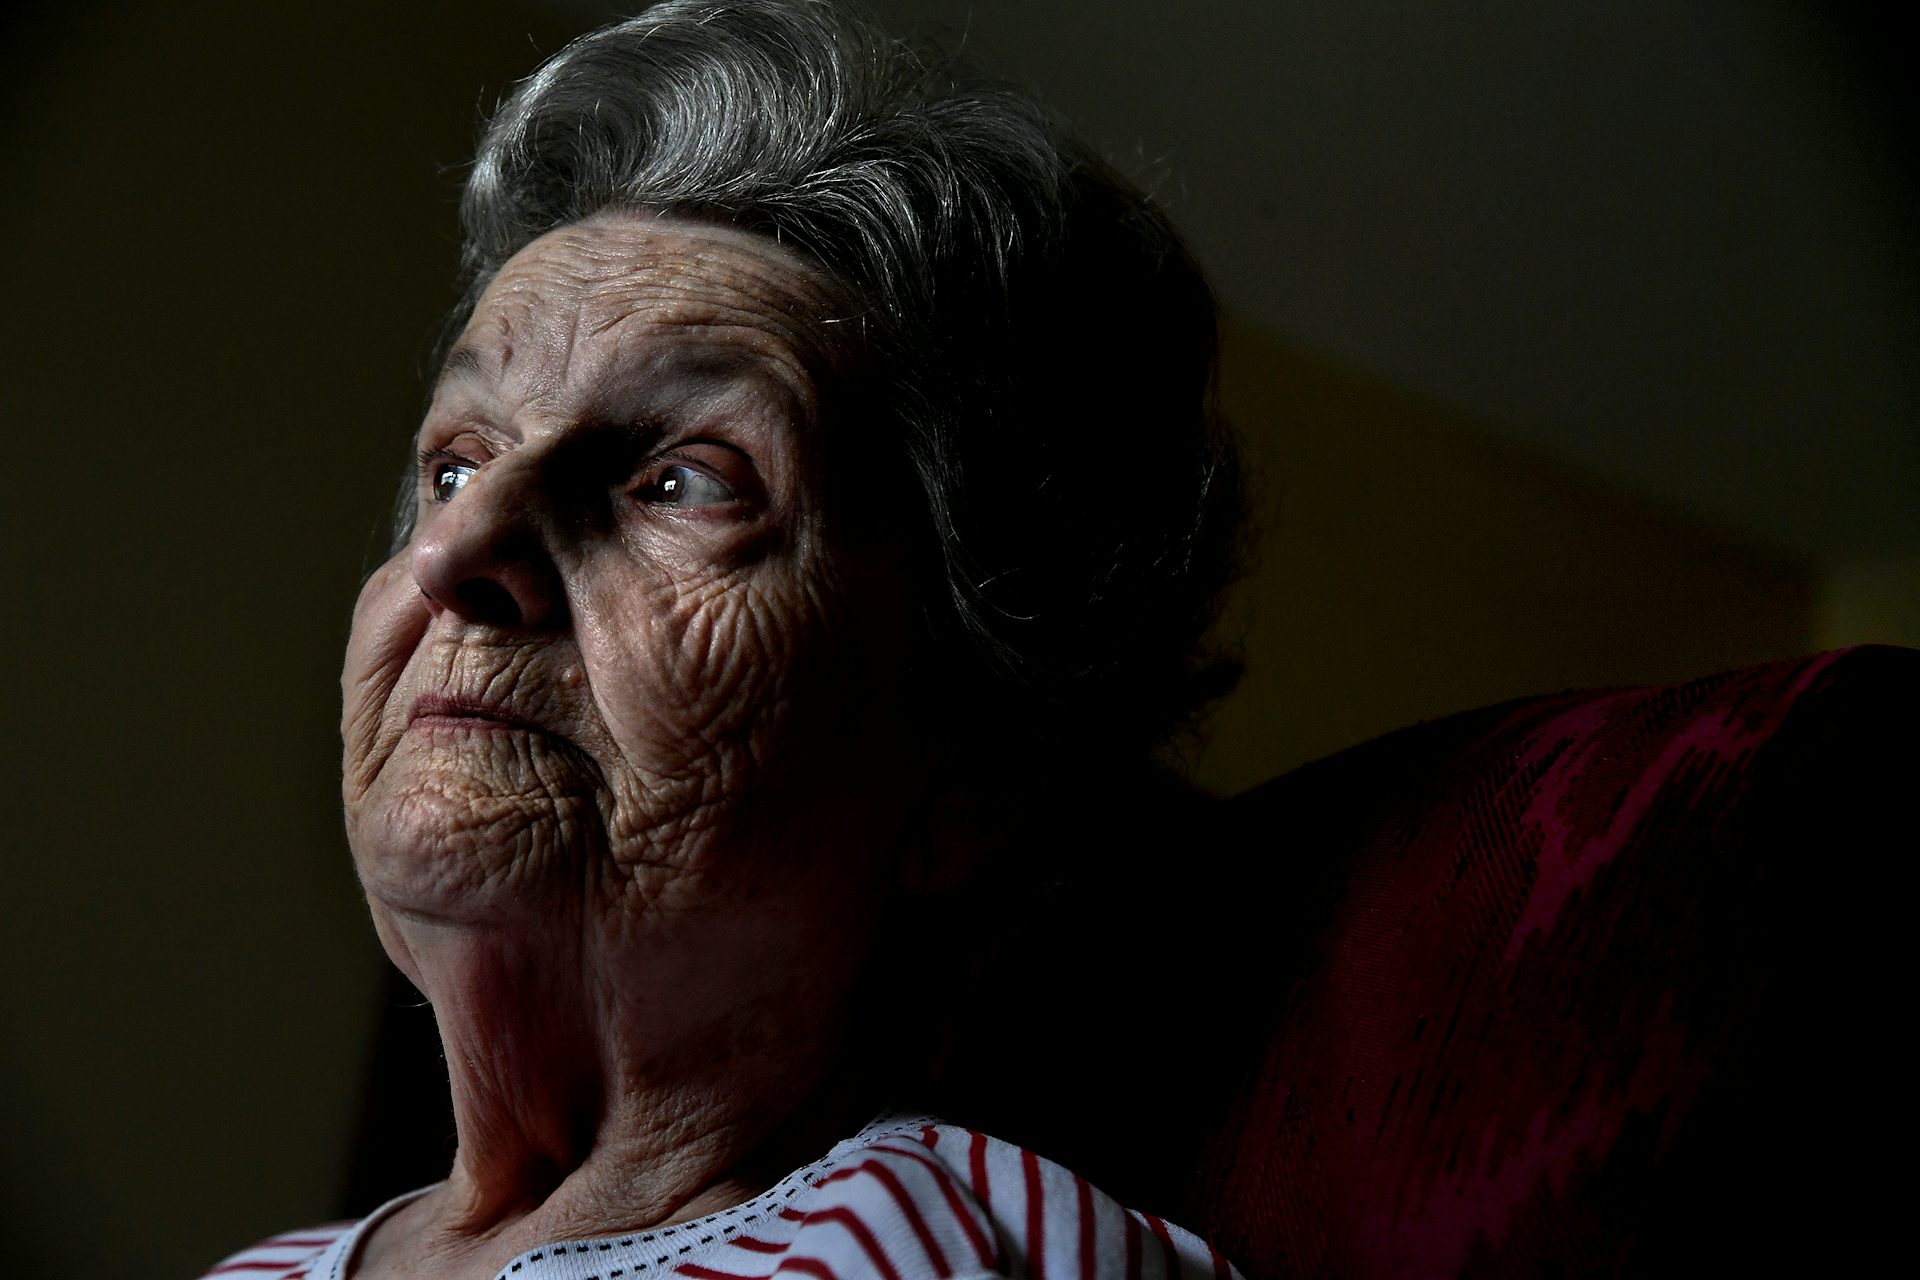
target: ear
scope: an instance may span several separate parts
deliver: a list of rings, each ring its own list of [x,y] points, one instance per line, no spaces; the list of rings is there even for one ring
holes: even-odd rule
[[[944,784],[938,778],[931,780],[900,858],[901,887],[912,896],[946,894],[965,885],[1002,839],[998,827],[970,787]]]

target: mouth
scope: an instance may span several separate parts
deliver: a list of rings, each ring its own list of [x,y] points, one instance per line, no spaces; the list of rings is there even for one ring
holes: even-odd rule
[[[494,732],[542,732],[542,726],[515,714],[503,706],[480,699],[436,694],[423,694],[413,701],[408,722],[408,728],[454,728]]]

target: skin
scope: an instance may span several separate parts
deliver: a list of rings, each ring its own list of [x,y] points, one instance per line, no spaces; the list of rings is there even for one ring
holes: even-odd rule
[[[857,1126],[869,1106],[840,1068],[848,1009],[878,921],[914,860],[916,814],[926,808],[932,752],[900,719],[911,634],[904,570],[876,515],[891,503],[827,475],[864,475],[833,414],[848,363],[829,341],[844,307],[823,275],[768,240],[733,230],[631,215],[602,216],[547,234],[509,262],[482,297],[422,425],[418,523],[409,545],[371,577],[359,598],[343,678],[344,794],[349,838],[378,932],[391,957],[432,1000],[449,1063],[459,1147],[449,1181],[376,1230],[354,1270],[360,1277],[492,1274],[518,1253],[548,1241],[643,1229],[739,1203]]]

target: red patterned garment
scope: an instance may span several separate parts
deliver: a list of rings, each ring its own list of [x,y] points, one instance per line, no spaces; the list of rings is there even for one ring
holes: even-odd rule
[[[645,1232],[557,1243],[523,1254],[500,1273],[498,1280],[626,1280],[633,1277],[674,1276],[702,1280],[747,1280],[781,1273],[827,1280],[1023,1276],[1058,1279],[1221,1280],[1239,1274],[1204,1242],[1156,1217],[1129,1211],[1063,1167],[975,1131],[896,1116],[883,1118],[753,1199],[715,1214]],[[238,1280],[343,1280],[360,1240],[384,1217],[423,1192],[392,1201],[366,1220],[273,1238],[226,1260],[206,1274]]]

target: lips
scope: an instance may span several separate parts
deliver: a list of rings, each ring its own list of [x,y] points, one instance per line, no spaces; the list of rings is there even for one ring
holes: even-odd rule
[[[408,726],[447,727],[503,731],[540,731],[543,727],[498,704],[481,699],[437,694],[423,694],[413,702]]]

